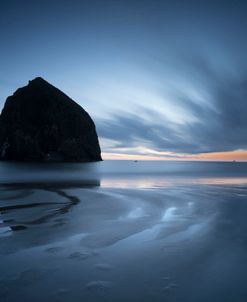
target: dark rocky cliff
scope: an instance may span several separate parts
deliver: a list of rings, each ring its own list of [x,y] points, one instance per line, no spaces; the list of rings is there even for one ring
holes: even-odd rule
[[[12,96],[8,97],[0,116],[0,160],[7,160],[30,161],[71,161],[80,162],[97,161],[101,160],[101,152],[95,127],[94,122],[86,111],[61,91],[50,84],[43,79],[39,77],[33,80],[26,86],[17,90]]]

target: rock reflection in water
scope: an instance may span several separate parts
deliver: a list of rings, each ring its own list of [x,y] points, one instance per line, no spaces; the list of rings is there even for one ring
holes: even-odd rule
[[[99,180],[89,181],[83,180],[85,181],[76,182],[44,183],[33,183],[29,182],[21,183],[5,184],[0,187],[0,198],[1,202],[0,207],[0,237],[5,237],[13,235],[13,232],[29,229],[33,227],[32,232],[37,232],[40,230],[34,227],[35,225],[44,224],[46,223],[49,227],[56,228],[60,227],[66,224],[63,215],[69,212],[73,206],[77,205],[80,201],[80,198],[67,192],[68,189],[90,188],[99,186],[100,184]],[[41,244],[46,240],[46,236],[36,237],[35,244]],[[25,235],[22,234],[24,241],[21,243],[24,244],[25,239]],[[29,236],[26,240],[30,240]]]

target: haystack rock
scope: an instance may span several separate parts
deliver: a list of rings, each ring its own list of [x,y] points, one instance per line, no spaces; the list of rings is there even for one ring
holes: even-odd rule
[[[101,160],[101,152],[96,131],[94,122],[86,111],[66,95],[43,79],[39,77],[33,80],[26,86],[17,90],[12,96],[8,97],[0,116],[0,160],[6,160],[29,161],[61,161],[82,162],[97,161]]]

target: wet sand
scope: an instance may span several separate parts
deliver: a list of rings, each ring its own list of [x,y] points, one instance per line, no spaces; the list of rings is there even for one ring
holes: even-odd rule
[[[35,183],[31,182],[2,185],[0,191],[0,292],[1,302],[86,301],[121,301],[183,301],[194,302],[203,301],[245,302],[247,298],[247,289],[245,285],[247,278],[247,202],[247,179],[243,177],[211,177],[175,178],[151,175],[130,177],[124,174],[117,177],[113,175],[105,176],[89,186],[82,182],[68,183]]]

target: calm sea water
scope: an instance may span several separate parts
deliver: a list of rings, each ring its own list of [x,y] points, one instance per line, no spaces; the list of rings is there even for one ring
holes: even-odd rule
[[[0,302],[87,301],[131,301],[175,301],[196,302],[200,301],[247,302],[247,276],[247,163],[158,162],[107,161],[93,164],[38,164],[0,163]]]

